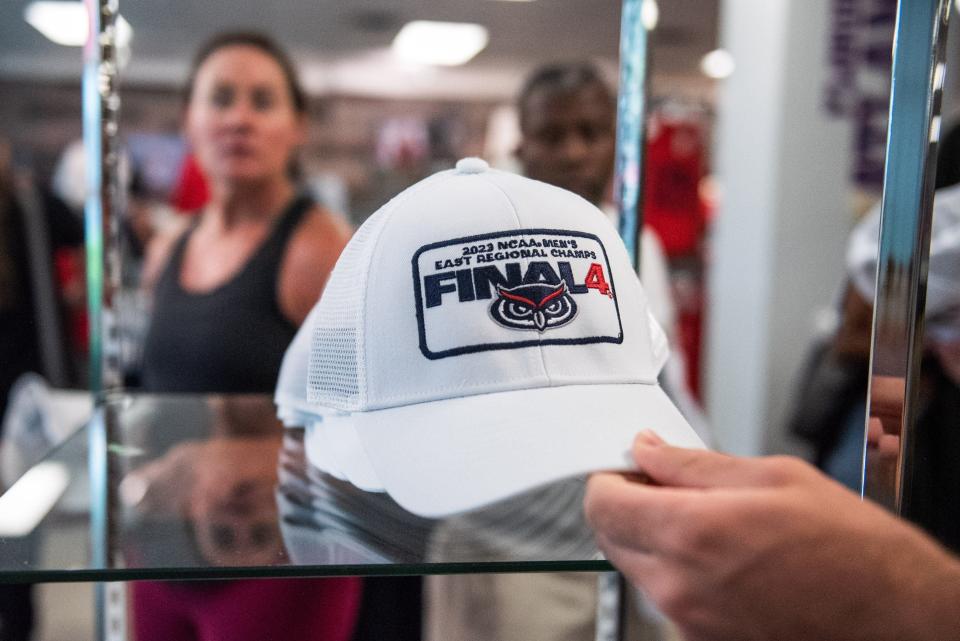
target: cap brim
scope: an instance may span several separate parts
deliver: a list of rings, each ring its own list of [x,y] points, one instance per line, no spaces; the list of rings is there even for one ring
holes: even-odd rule
[[[323,417],[316,417],[305,426],[304,443],[305,455],[309,464],[321,471],[331,475],[340,480],[347,481],[346,475],[341,469],[331,449],[328,445],[321,431]]]
[[[645,384],[560,386],[471,396],[352,414],[336,419],[334,428],[355,428],[381,483],[397,503],[415,514],[435,518],[471,510],[548,483],[594,471],[636,469],[630,453],[634,437],[640,430],[651,429],[673,446],[704,448],[701,440],[658,385]]]
[[[315,436],[319,442],[316,446],[325,448],[329,460],[335,461],[334,466],[347,480],[359,489],[370,492],[384,492],[384,487],[371,463],[355,429],[340,425],[336,414],[330,414],[314,424]],[[345,414],[346,420],[349,420],[349,414]]]
[[[317,411],[306,399],[308,382],[309,358],[313,330],[319,311],[319,305],[315,304],[285,351],[278,375],[274,397],[274,401],[278,408],[278,417],[288,426],[303,426],[303,417]]]
[[[277,416],[278,418],[286,428],[303,428],[311,421],[315,419],[314,414],[284,405],[278,403]]]

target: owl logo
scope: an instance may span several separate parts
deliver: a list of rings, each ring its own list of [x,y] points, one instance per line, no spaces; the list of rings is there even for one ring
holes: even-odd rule
[[[578,311],[577,304],[567,290],[566,282],[562,282],[558,285],[540,283],[516,286],[511,288],[506,288],[501,285],[497,286],[498,297],[490,307],[490,315],[499,324],[510,329],[543,331],[566,325],[574,319]]]

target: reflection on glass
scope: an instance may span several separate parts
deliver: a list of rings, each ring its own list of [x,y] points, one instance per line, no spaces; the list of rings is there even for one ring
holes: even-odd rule
[[[895,40],[882,221],[879,225],[879,245],[876,255],[876,294],[870,392],[864,467],[864,495],[906,516],[913,516],[915,482],[929,463],[916,456],[921,438],[920,413],[920,364],[922,355],[928,248],[933,210],[934,168],[938,129],[930,128],[939,118],[942,88],[933,68],[944,60],[949,2],[941,0],[899,4]]]
[[[184,546],[149,546],[130,536],[123,537],[122,547],[132,543],[131,553],[140,563],[161,564],[199,563],[214,566],[270,565],[286,561],[279,533],[274,489],[277,481],[277,456],[281,434],[268,398],[252,396],[143,401],[130,406],[136,419],[131,430],[122,432],[140,444],[123,443],[127,452],[143,452],[126,460],[127,471],[118,488],[124,514],[125,532],[134,532],[146,540],[161,531],[183,540]]]
[[[181,396],[136,396],[118,400],[121,441],[110,448],[121,458],[117,511],[120,530],[116,551],[127,568],[252,567],[287,565],[318,566],[366,564],[430,564],[543,561],[590,561],[599,557],[582,513],[583,479],[574,479],[538,489],[490,506],[438,522],[408,513],[383,492],[366,492],[308,465],[303,451],[303,429],[283,430],[274,417],[275,407],[268,396],[244,395],[201,398]]]
[[[128,475],[120,487],[122,499],[147,518],[179,518],[187,521],[200,556],[210,565],[225,566],[269,564],[282,557],[273,491],[277,473],[270,462],[276,455],[277,445],[276,439],[243,437],[235,439],[216,438],[210,441],[180,444],[162,458]]]
[[[381,494],[364,493],[295,462],[296,432],[282,436],[266,408],[234,411],[224,399],[130,396],[108,401],[117,423],[111,430],[110,519],[119,535],[110,548],[127,567],[213,567],[302,563],[298,551],[316,555],[320,545],[293,546],[289,526],[309,512],[308,530],[321,528],[351,554],[393,562],[592,559],[593,547],[578,521],[581,482],[572,482],[441,523],[411,517]],[[469,65],[453,70],[406,69],[392,60],[369,56],[402,25],[390,10],[372,15],[342,3],[332,7],[300,7],[289,13],[274,35],[301,61],[310,101],[309,125],[300,154],[303,187],[329,207],[357,223],[402,188],[465,155],[482,154],[503,167],[516,168],[515,139],[489,134],[495,110],[509,109],[524,74],[542,62],[591,58],[607,73],[615,69],[619,3],[575,7],[574,15],[496,2],[485,10],[495,41]],[[119,317],[119,354],[128,383],[135,383],[148,303],[135,282],[146,244],[171,227],[171,202],[193,211],[199,204],[175,198],[186,149],[180,130],[182,107],[180,87],[191,49],[208,34],[192,29],[170,29],[163,7],[146,3],[121,7],[137,31],[131,63],[124,70],[122,139],[114,122],[106,133],[117,178],[130,190],[128,208],[112,212],[123,237],[118,248],[113,238],[104,238],[106,256],[97,258],[94,277],[110,277],[102,269],[122,263],[122,290],[111,292],[112,320]],[[63,86],[35,79],[14,91],[6,80],[0,114],[24,116],[25,121],[4,117],[4,129],[38,166],[41,178],[51,173],[59,152],[80,133],[79,65],[65,64],[76,51],[33,57],[54,70]],[[693,27],[709,51],[715,31],[716,3],[707,3]],[[569,508],[578,518],[559,522],[557,532],[545,532],[552,511],[565,512]],[[696,96],[708,96],[712,89],[691,69]],[[685,19],[665,10],[660,22],[668,28]],[[303,513],[283,501],[291,497],[307,503]],[[109,91],[93,98],[114,99],[106,108],[116,108],[116,95]],[[13,45],[17,38],[0,38],[0,50]],[[70,291],[83,304],[83,289],[71,286]],[[316,25],[332,25],[331,33],[317,34]],[[236,22],[247,23],[241,7],[236,7]],[[525,35],[521,26],[536,23],[538,29]],[[183,18],[193,23],[204,9]],[[540,12],[539,21],[518,18]],[[600,184],[597,198],[610,196]]]
[[[901,436],[901,418],[903,411],[906,385],[904,377],[888,376],[874,376],[871,380],[871,414],[867,422],[866,453],[869,464],[865,469],[865,487],[873,488],[870,498],[891,508],[897,503],[895,491],[899,484],[898,474]]]
[[[89,526],[90,488],[86,465],[86,429],[80,429],[66,435],[57,445],[43,450],[41,462],[20,469],[16,479],[0,497],[0,563],[0,582],[24,575],[70,576],[71,571],[90,567],[91,534]],[[9,463],[16,457],[23,461],[36,459],[19,447],[8,443],[3,446],[4,463]],[[30,514],[24,513],[17,505],[18,485],[29,494]],[[73,427],[83,424],[89,417],[89,411]],[[6,518],[7,510],[13,510],[13,518]],[[44,487],[29,487],[38,483]]]
[[[903,461],[913,465],[903,467],[903,513],[948,545],[960,550],[960,475],[957,471],[956,461],[960,446],[960,333],[960,188],[948,172],[938,172],[938,190],[934,193],[923,339],[919,347],[917,374],[911,383],[913,392],[912,420],[915,427],[907,436]],[[907,392],[903,379],[881,379],[876,382],[876,420],[871,423],[870,431],[881,434],[876,457],[889,463],[872,466],[882,469],[888,468],[897,458],[887,450],[895,446],[901,435],[897,430],[896,412],[901,410]],[[954,143],[943,146],[937,164],[944,167],[956,166],[957,151]],[[960,129],[947,131],[946,140],[956,139]]]

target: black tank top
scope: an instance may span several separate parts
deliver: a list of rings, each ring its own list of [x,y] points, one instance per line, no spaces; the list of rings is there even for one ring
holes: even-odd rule
[[[142,377],[143,389],[151,392],[268,393],[273,391],[284,353],[298,328],[286,318],[279,307],[277,288],[281,262],[290,237],[313,203],[308,197],[297,197],[286,209],[276,222],[270,234],[238,272],[224,284],[208,292],[194,293],[184,290],[180,283],[180,274],[186,245],[196,226],[196,222],[177,241],[154,292],[153,314],[144,344]]]

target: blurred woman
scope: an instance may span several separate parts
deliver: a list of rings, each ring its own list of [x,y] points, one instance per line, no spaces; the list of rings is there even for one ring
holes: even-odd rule
[[[326,279],[352,231],[343,221],[299,193],[293,177],[296,151],[306,136],[306,99],[289,58],[271,39],[253,32],[217,35],[198,52],[185,93],[184,134],[208,183],[210,201],[190,223],[151,242],[144,269],[145,285],[153,290],[153,313],[145,341],[142,377],[144,390],[152,392],[269,393],[273,390],[285,348],[319,296]],[[136,584],[133,595],[137,641],[181,639],[284,639],[346,641],[351,637],[360,598],[360,581],[349,579],[277,580]]]
[[[180,392],[272,392],[284,351],[319,295],[328,275],[352,231],[342,220],[299,194],[292,177],[295,150],[304,141],[306,100],[287,57],[269,40],[256,34],[225,34],[209,42],[198,55],[186,94],[185,134],[209,185],[210,201],[185,231],[179,229],[156,240],[149,249],[144,279],[154,290],[154,312],[145,344],[143,386],[151,391]]]

